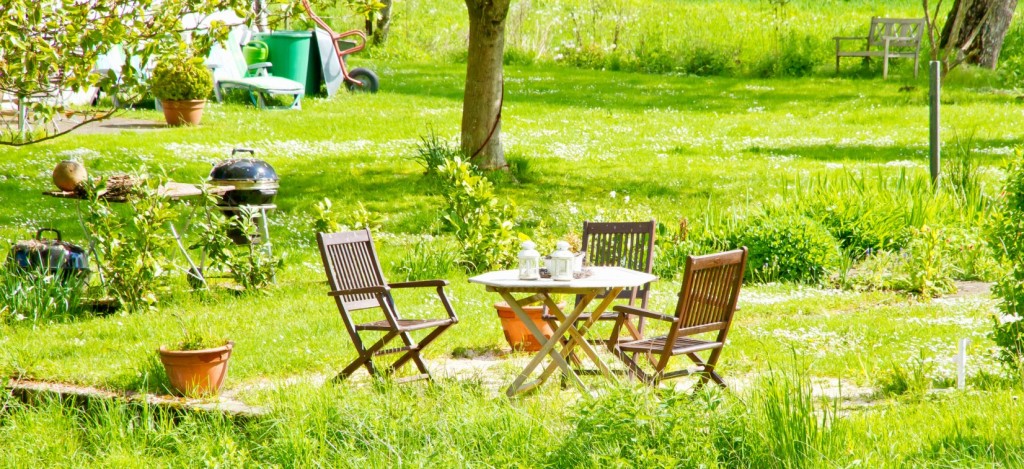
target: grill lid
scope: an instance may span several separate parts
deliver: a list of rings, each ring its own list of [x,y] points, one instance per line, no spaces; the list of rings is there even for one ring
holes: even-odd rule
[[[258,159],[250,158],[241,158],[239,159],[231,159],[223,161],[215,165],[210,174],[210,180],[215,181],[279,181],[279,178],[275,170],[266,162]]]

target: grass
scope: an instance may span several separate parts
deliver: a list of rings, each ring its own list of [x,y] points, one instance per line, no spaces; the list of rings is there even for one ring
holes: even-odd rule
[[[225,465],[447,466],[700,465],[734,467],[864,465],[1019,465],[1022,447],[1017,384],[915,399],[879,398],[863,409],[844,399],[839,413],[821,422],[823,404],[803,391],[806,380],[841,380],[848,386],[875,387],[878,375],[918,359],[927,361],[932,384],[949,383],[957,338],[971,337],[969,384],[980,388],[996,366],[988,355],[990,299],[922,301],[891,292],[846,292],[795,285],[747,285],[722,364],[723,376],[739,384],[737,393],[689,396],[619,386],[592,403],[552,385],[514,403],[492,395],[494,385],[481,380],[442,380],[438,386],[285,384],[290,380],[332,375],[354,355],[325,284],[311,229],[315,204],[329,196],[335,212],[353,211],[358,202],[384,218],[376,237],[386,275],[395,281],[412,272],[444,272],[425,246],[443,251],[450,238],[437,234],[441,199],[415,160],[417,143],[431,131],[452,142],[458,136],[463,69],[460,65],[404,63],[379,59],[368,64],[384,78],[378,95],[342,95],[332,100],[307,99],[301,112],[262,112],[236,105],[211,105],[201,127],[98,135],[73,135],[32,147],[3,150],[0,175],[0,240],[24,239],[41,226],[55,226],[83,245],[71,202],[41,197],[54,164],[65,157],[81,158],[93,176],[146,168],[185,182],[198,181],[234,146],[250,146],[283,177],[273,232],[276,251],[287,253],[287,264],[268,294],[239,296],[226,291],[188,294],[180,277],[155,311],[39,324],[0,324],[0,374],[129,390],[162,391],[154,350],[179,338],[174,314],[209,326],[210,333],[236,341],[227,390],[245,401],[271,406],[271,417],[248,425],[216,416],[172,416],[155,409],[106,406],[81,409],[55,402],[27,408],[0,395],[0,465]],[[852,173],[923,177],[927,172],[926,84],[920,82],[817,78],[760,80],[647,75],[537,66],[508,66],[502,132],[508,153],[528,163],[530,178],[498,184],[497,192],[520,205],[522,231],[578,232],[584,219],[659,219],[671,225],[683,217],[747,215],[769,201],[801,196],[800,182]],[[1018,145],[1019,104],[1005,94],[982,91],[951,78],[944,90],[944,135],[970,134],[985,187],[992,191],[1012,147]],[[427,350],[428,359],[444,360],[455,350],[489,350],[504,344],[491,304],[496,300],[455,269],[447,274],[460,324]],[[428,292],[396,292],[399,309],[412,316],[443,314]],[[679,284],[664,279],[654,286],[653,309],[668,311]],[[807,362],[782,366],[778,379],[756,379],[795,353]],[[774,433],[794,435],[792,445],[772,446]],[[152,111],[132,111],[130,117],[158,120]],[[676,449],[700,448],[685,460]]]

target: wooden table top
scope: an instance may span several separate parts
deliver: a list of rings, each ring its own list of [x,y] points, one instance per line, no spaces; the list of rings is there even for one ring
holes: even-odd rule
[[[567,281],[556,281],[549,278],[536,280],[519,280],[518,275],[518,270],[508,270],[488,272],[468,279],[469,282],[485,285],[490,290],[502,290],[528,292],[564,292],[569,293],[583,291],[603,290],[613,288],[629,288],[641,286],[658,279],[655,275],[619,267],[591,267],[593,274],[589,277]]]
[[[180,183],[171,181],[164,184],[157,189],[157,194],[161,197],[177,200],[178,199],[198,196],[202,194],[202,189],[197,185],[184,183]],[[72,199],[86,199],[83,195],[77,192],[71,191],[47,191],[42,194],[53,197]],[[220,185],[216,186],[208,185],[206,188],[208,193],[219,196],[235,189],[233,185]],[[126,200],[124,197],[110,198],[111,201],[122,202]],[[99,195],[102,200],[105,191],[100,191]]]

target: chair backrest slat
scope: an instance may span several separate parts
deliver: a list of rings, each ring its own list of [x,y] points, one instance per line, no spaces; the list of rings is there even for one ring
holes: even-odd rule
[[[582,248],[586,253],[588,264],[594,266],[615,266],[648,273],[652,271],[654,237],[656,225],[655,220],[644,222],[584,222]],[[645,308],[649,295],[650,285],[646,284],[636,289],[635,297],[641,301],[641,306]],[[626,289],[619,294],[619,298],[634,298],[633,290]]]
[[[727,329],[736,307],[747,258],[746,248],[738,250],[703,256],[690,256],[687,260],[684,278],[676,313],[680,319],[679,328],[691,328],[712,325],[718,329]]]
[[[318,233],[317,238],[331,290],[337,291],[387,285],[382,273],[369,230],[362,230],[353,232],[329,233]],[[344,295],[337,297],[347,311],[379,307],[379,302],[373,294],[359,294],[357,295]]]

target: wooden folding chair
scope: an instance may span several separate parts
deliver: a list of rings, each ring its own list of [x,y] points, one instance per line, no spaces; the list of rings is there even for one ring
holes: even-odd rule
[[[644,222],[584,222],[582,244],[582,249],[586,254],[589,265],[622,267],[647,273],[652,273],[656,222],[653,220]],[[641,287],[622,290],[617,298],[627,300],[629,306],[634,306],[639,299],[641,309],[647,307],[650,291],[650,283]],[[643,337],[644,318],[640,317],[636,325],[628,319],[624,324],[633,341]],[[613,321],[618,319],[619,314],[614,312],[606,312],[597,321]],[[556,328],[558,318],[545,313],[542,318]],[[587,322],[591,317],[589,312],[580,316],[579,322]],[[609,339],[589,340],[593,343],[609,344]],[[576,296],[577,305],[583,296]],[[604,294],[597,297],[604,298]]]
[[[394,363],[381,371],[386,377],[411,360],[421,374],[398,380],[405,381],[432,378],[420,357],[421,351],[449,327],[457,323],[458,319],[442,288],[449,283],[443,280],[432,280],[392,283],[385,282],[369,230],[351,232],[329,233],[317,233],[317,239],[331,290],[328,294],[334,297],[347,330],[359,356],[337,376],[336,380],[344,380],[360,367],[364,365],[371,376],[376,376],[378,371],[373,361],[374,356],[402,353]],[[397,313],[391,293],[392,288],[434,287],[448,315],[446,319],[402,319]],[[383,320],[356,325],[351,312],[380,307],[384,316]],[[384,332],[383,336],[367,348],[359,334],[363,331]],[[417,343],[410,337],[410,331],[433,329]],[[405,346],[383,349],[387,344],[398,337]]]
[[[699,386],[703,386],[710,379],[725,388],[725,383],[715,371],[721,353],[734,315],[741,286],[747,259],[747,248],[721,253],[687,258],[682,286],[674,317],[638,308],[624,305],[613,308],[620,315],[612,333],[613,348],[618,356],[626,365],[628,373],[651,385],[655,385],[662,380],[697,373],[702,374]],[[666,336],[615,343],[623,326],[627,322],[628,314],[672,323]],[[685,355],[695,364],[696,368],[665,372],[671,358],[678,355]],[[651,372],[646,372],[635,359],[637,353],[658,355]],[[718,331],[714,340],[699,339],[693,336]],[[697,352],[711,351],[706,361],[697,356]]]

